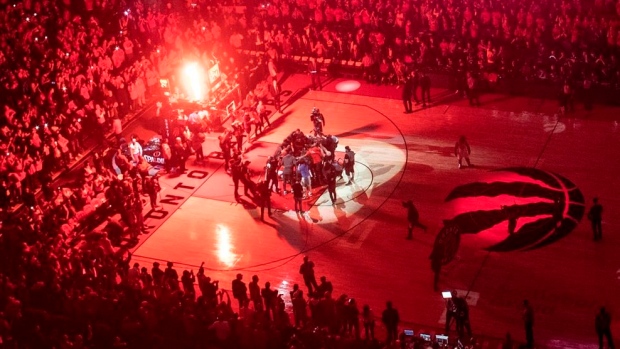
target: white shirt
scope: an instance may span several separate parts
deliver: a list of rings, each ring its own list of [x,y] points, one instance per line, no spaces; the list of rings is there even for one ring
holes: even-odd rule
[[[142,155],[142,148],[140,144],[136,141],[132,141],[129,146],[130,152],[133,155]]]

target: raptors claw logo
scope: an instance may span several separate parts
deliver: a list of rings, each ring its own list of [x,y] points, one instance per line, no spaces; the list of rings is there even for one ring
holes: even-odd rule
[[[504,239],[486,248],[487,251],[500,252],[535,249],[548,245],[566,236],[575,229],[585,213],[585,200],[580,190],[571,181],[560,175],[533,168],[516,167],[496,170],[519,175],[519,179],[511,182],[478,182],[462,185],[452,190],[444,201],[448,202],[459,199],[469,199],[474,198],[483,202],[492,198],[499,198],[506,201],[495,209],[470,211],[459,214],[444,222],[445,226],[438,235],[435,241],[434,249],[441,249],[442,263],[447,264],[453,259],[458,249],[461,234],[476,234],[491,228],[500,223],[508,221],[510,234]],[[513,232],[517,219],[527,217],[529,221]],[[514,204],[518,197],[524,202],[520,204]]]

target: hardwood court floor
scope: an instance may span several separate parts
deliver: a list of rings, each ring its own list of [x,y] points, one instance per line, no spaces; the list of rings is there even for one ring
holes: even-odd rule
[[[168,200],[164,205],[165,214],[150,212],[148,222],[158,228],[140,243],[133,258],[145,264],[157,260],[176,262],[179,269],[195,269],[204,261],[209,273],[227,289],[236,273],[243,273],[246,281],[254,274],[280,289],[288,301],[288,291],[294,283],[304,284],[298,270],[304,254],[316,263],[316,273],[333,281],[336,297],[344,293],[380,313],[386,300],[392,300],[407,325],[434,330],[443,327],[445,305],[439,293],[433,292],[429,256],[436,237],[446,219],[477,210],[497,211],[500,207],[551,201],[543,193],[524,198],[505,189],[510,183],[528,181],[539,187],[546,187],[545,181],[499,170],[507,168],[533,168],[565,177],[583,193],[586,211],[597,196],[604,207],[603,242],[593,242],[589,222],[584,215],[571,234],[541,248],[508,252],[489,252],[484,249],[508,237],[506,220],[474,234],[463,234],[456,258],[441,271],[441,288],[468,293],[473,333],[500,338],[509,330],[518,341],[523,339],[520,306],[523,299],[529,299],[536,311],[535,336],[538,347],[583,347],[597,342],[592,323],[599,306],[606,306],[618,319],[620,308],[618,271],[620,264],[617,210],[620,206],[618,181],[620,138],[617,109],[601,106],[590,112],[581,111],[558,118],[556,101],[493,95],[482,96],[483,107],[470,108],[465,100],[455,98],[449,91],[433,90],[434,106],[403,115],[399,89],[361,84],[359,90],[348,93],[338,92],[340,80],[328,82],[323,91],[311,91],[296,96],[282,113],[271,118],[274,125],[245,155],[259,171],[265,160],[263,145],[278,143],[297,127],[306,132],[312,128],[308,113],[316,105],[326,117],[325,132],[338,136],[340,152],[347,144],[357,153],[356,184],[349,187],[340,182],[338,188],[339,204],[332,206],[324,193],[304,216],[291,211],[278,211],[263,224],[258,210],[248,197],[241,203],[234,202],[232,183],[217,158],[202,167],[189,166],[190,174],[162,178]],[[474,182],[500,183],[500,194],[476,193],[446,202],[446,197],[455,187]],[[406,212],[401,201],[412,199],[429,231],[415,230],[413,241],[406,241]],[[460,135],[466,135],[471,145],[473,168],[458,169],[453,147]],[[292,76],[284,82],[284,89],[296,93],[308,83],[305,76]],[[519,218],[516,230],[551,215],[542,213]],[[566,221],[579,221],[574,212],[567,204],[562,214]],[[217,149],[215,137],[206,141],[205,149]],[[584,202],[570,202],[583,210]],[[617,333],[620,326],[616,320],[612,327]]]

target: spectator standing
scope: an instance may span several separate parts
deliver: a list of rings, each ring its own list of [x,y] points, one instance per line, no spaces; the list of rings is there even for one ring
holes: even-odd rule
[[[320,297],[325,296],[328,292],[329,294],[333,293],[333,286],[332,282],[327,280],[325,276],[321,276],[320,280],[321,282],[318,286],[316,292],[316,294]]]
[[[422,103],[424,108],[431,105],[431,80],[429,76],[425,73],[423,72],[422,71],[420,79],[421,97]]]
[[[243,308],[247,307],[248,302],[247,289],[246,284],[242,280],[244,275],[240,274],[236,274],[236,279],[232,281],[232,293],[234,298],[238,300],[240,310]]]
[[[387,333],[386,343],[389,347],[398,337],[398,325],[400,320],[398,311],[393,306],[391,300],[386,303],[386,308],[382,314],[382,323],[385,325]]]
[[[522,318],[524,326],[526,339],[526,348],[534,348],[534,335],[533,331],[534,321],[534,311],[531,305],[528,300],[524,300],[523,303]]]
[[[459,338],[464,338],[465,331],[467,331],[467,339],[471,338],[472,335],[470,322],[469,317],[469,308],[466,299],[463,297],[459,297],[457,296],[454,300],[456,307],[457,311],[456,316],[456,321],[457,331],[459,335]]]
[[[277,291],[270,288],[271,285],[270,282],[266,282],[265,287],[261,290],[261,294],[265,307],[265,315],[267,320],[269,321],[272,319],[271,317],[272,313],[274,320],[277,316],[276,313]]]
[[[304,326],[308,323],[307,309],[307,303],[306,299],[304,299],[303,295],[303,291],[299,289],[299,285],[294,283],[293,289],[290,293],[291,300],[293,308],[293,312],[295,324],[296,327]]]
[[[166,173],[170,173],[170,171],[172,167],[172,151],[169,144],[167,139],[163,139],[161,147],[162,155],[164,159],[164,168],[166,172]]]
[[[560,105],[560,113],[563,114],[569,112],[574,112],[573,93],[573,89],[569,80],[566,78],[562,86]]]
[[[374,334],[375,320],[374,315],[369,305],[364,305],[363,308],[362,313],[362,317],[365,334],[365,339],[367,340],[374,341]]]
[[[112,124],[112,131],[115,137],[117,144],[122,136],[122,132],[123,130],[122,126],[122,122],[118,115],[113,119]]]
[[[195,132],[192,136],[191,140],[193,151],[194,149],[195,155],[195,161],[201,163],[204,161],[203,144],[203,143],[206,139],[205,133],[201,132]]]
[[[305,284],[308,289],[308,295],[311,297],[318,288],[318,285],[315,277],[314,266],[314,262],[310,261],[308,256],[304,256],[302,265],[301,263],[299,272],[302,276]]]
[[[176,137],[174,147],[174,156],[178,165],[178,171],[182,174],[186,171],[187,149],[181,138],[182,137]]]
[[[412,96],[416,106],[417,106],[421,103],[420,102],[418,98],[418,90],[420,86],[420,75],[417,71],[413,71],[412,74]]]
[[[182,274],[181,281],[181,282],[183,286],[183,291],[186,297],[190,299],[195,299],[195,295],[196,295],[194,286],[195,278],[193,271],[184,270]]]
[[[480,106],[479,93],[478,89],[479,87],[478,80],[471,72],[467,72],[467,94],[469,101],[470,106]]]
[[[598,336],[599,344],[599,349],[603,349],[603,338],[605,337],[607,340],[607,345],[609,349],[614,349],[614,344],[611,331],[611,316],[605,307],[601,307],[600,312],[596,315],[595,322],[595,328]]]
[[[258,312],[262,312],[263,310],[263,304],[260,287],[258,283],[259,279],[257,275],[253,275],[255,276],[252,276],[252,280],[249,284],[249,295],[254,307],[254,310]]]
[[[173,263],[171,262],[167,262],[167,267],[164,271],[164,273],[163,280],[164,280],[163,284],[168,287],[172,290],[177,290],[180,288],[179,287],[178,283],[179,279],[177,271],[173,268]]]
[[[130,155],[131,153],[132,159],[132,160],[135,164],[139,163],[140,158],[143,154],[142,146],[139,143],[135,137],[132,137],[132,139],[129,145]]]
[[[510,333],[506,333],[504,341],[503,341],[501,349],[513,349],[514,347],[514,343],[513,341]]]
[[[282,113],[281,104],[281,87],[276,77],[271,79],[270,88],[270,94],[272,95],[274,103],[275,109],[280,113]],[[265,118],[268,125],[270,126],[270,123],[268,118],[265,113],[265,115],[264,116],[260,114],[259,113],[259,118],[261,119]],[[258,106],[257,108],[257,113],[258,111]]]
[[[308,72],[311,78],[311,86],[312,91],[317,89],[322,90],[322,85],[320,77],[320,70],[319,65],[315,57],[310,57],[310,59],[308,65]]]
[[[143,190],[149,197],[150,201],[150,205],[153,210],[160,208],[157,204],[157,198],[158,194],[161,189],[157,175],[156,176],[145,179]]]
[[[407,74],[404,81],[402,93],[402,97],[404,108],[404,113],[407,114],[412,113],[412,102],[411,100],[413,92],[413,80],[410,74]]]
[[[437,292],[439,291],[439,282],[442,264],[442,261],[444,253],[442,247],[435,247],[429,257],[431,261],[431,269],[434,275],[433,284],[434,291]]]
[[[164,276],[165,272],[160,269],[160,263],[158,262],[154,262],[151,270],[151,274],[153,278],[153,283],[156,288],[160,288],[164,286]]]
[[[591,222],[592,229],[593,233],[593,240],[598,241],[602,239],[602,220],[603,206],[598,202],[598,198],[593,198],[593,204],[588,213],[588,218]]]
[[[446,313],[445,330],[445,334],[449,334],[450,330],[453,320],[456,320],[458,312],[457,301],[458,295],[456,290],[450,291],[451,297],[446,299]],[[457,327],[458,330],[458,324]]]

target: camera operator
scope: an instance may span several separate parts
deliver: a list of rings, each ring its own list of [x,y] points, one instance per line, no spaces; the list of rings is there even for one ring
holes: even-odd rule
[[[325,125],[325,119],[323,115],[318,108],[314,107],[312,111],[311,116],[311,120],[313,123],[315,136],[322,136],[323,134],[323,128]]]

